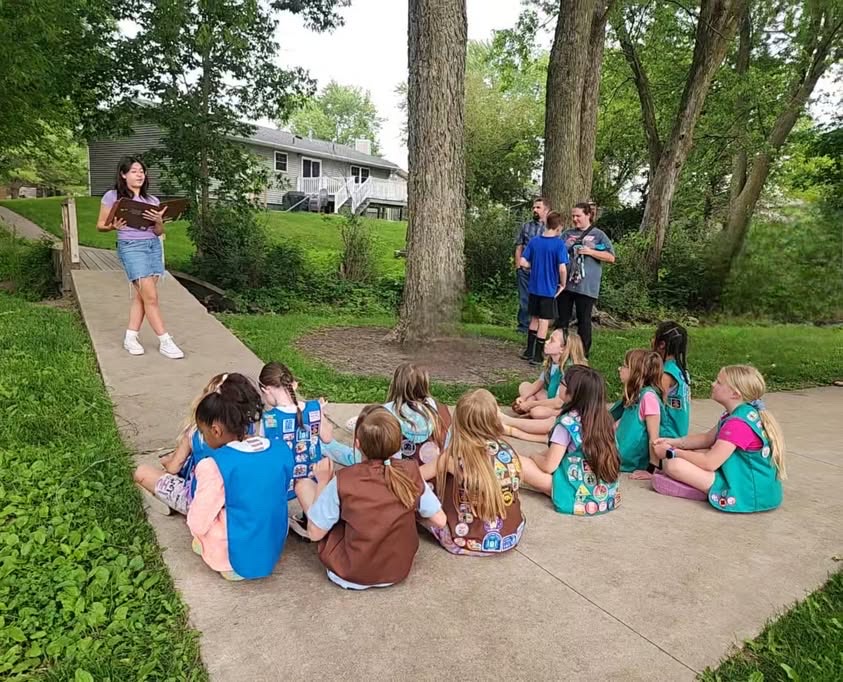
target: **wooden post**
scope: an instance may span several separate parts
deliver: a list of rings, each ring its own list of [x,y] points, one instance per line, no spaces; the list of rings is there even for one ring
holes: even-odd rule
[[[77,216],[75,202],[75,198],[71,195],[66,199],[68,219],[68,233],[70,252],[70,259],[71,269],[77,269],[81,268],[80,261],[79,242],[78,237]]]
[[[62,220],[62,244],[60,260],[62,291],[66,293],[72,290],[71,270],[81,268],[80,259],[75,201],[71,195],[61,204]]]

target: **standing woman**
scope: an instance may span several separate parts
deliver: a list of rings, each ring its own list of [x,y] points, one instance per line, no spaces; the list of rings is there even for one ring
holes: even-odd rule
[[[613,246],[608,236],[600,229],[591,225],[596,216],[596,205],[592,203],[577,203],[572,210],[571,219],[574,227],[563,232],[561,236],[569,251],[568,281],[567,286],[557,298],[558,317],[555,326],[564,330],[567,335],[573,309],[576,305],[577,328],[584,347],[586,357],[588,358],[592,341],[592,310],[599,296],[603,264],[616,262]]]
[[[129,320],[123,343],[123,348],[132,355],[141,355],[145,351],[138,339],[139,331],[145,316],[159,340],[159,351],[163,356],[174,359],[184,358],[184,354],[166,331],[159,306],[157,286],[159,279],[164,273],[163,251],[159,236],[164,232],[163,219],[164,210],[159,211],[152,208],[144,212],[144,218],[154,221],[155,225],[145,230],[129,227],[124,220],[117,218],[110,224],[106,224],[111,207],[121,198],[144,202],[155,208],[159,205],[159,200],[147,192],[149,183],[146,166],[136,157],[124,157],[120,163],[114,188],[103,196],[97,226],[99,231],[117,230],[117,252],[126,274],[134,289],[134,296],[130,307]]]

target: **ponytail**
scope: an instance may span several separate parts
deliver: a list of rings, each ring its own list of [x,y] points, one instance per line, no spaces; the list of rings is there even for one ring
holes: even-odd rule
[[[760,416],[761,425],[765,432],[770,443],[772,454],[773,462],[777,471],[777,476],[779,480],[786,480],[787,476],[786,474],[785,461],[786,448],[783,433],[780,425],[775,417],[766,409],[760,409],[758,412]]]
[[[418,489],[412,480],[405,472],[398,468],[393,466],[389,458],[384,461],[384,473],[386,485],[395,497],[400,501],[402,505],[411,510],[415,508],[418,498]]]

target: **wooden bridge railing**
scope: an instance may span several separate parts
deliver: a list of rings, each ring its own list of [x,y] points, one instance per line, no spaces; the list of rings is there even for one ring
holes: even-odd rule
[[[62,286],[63,292],[71,291],[71,271],[81,267],[75,200],[73,196],[69,196],[61,203],[62,221],[62,240],[59,259]]]

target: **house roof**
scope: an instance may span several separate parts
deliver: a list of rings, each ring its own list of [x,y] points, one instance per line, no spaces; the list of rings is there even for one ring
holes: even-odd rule
[[[383,158],[361,152],[349,146],[338,143],[303,137],[281,130],[257,126],[254,134],[247,140],[243,138],[238,138],[258,145],[312,155],[324,158],[329,158],[394,170],[401,170],[398,165]]]

